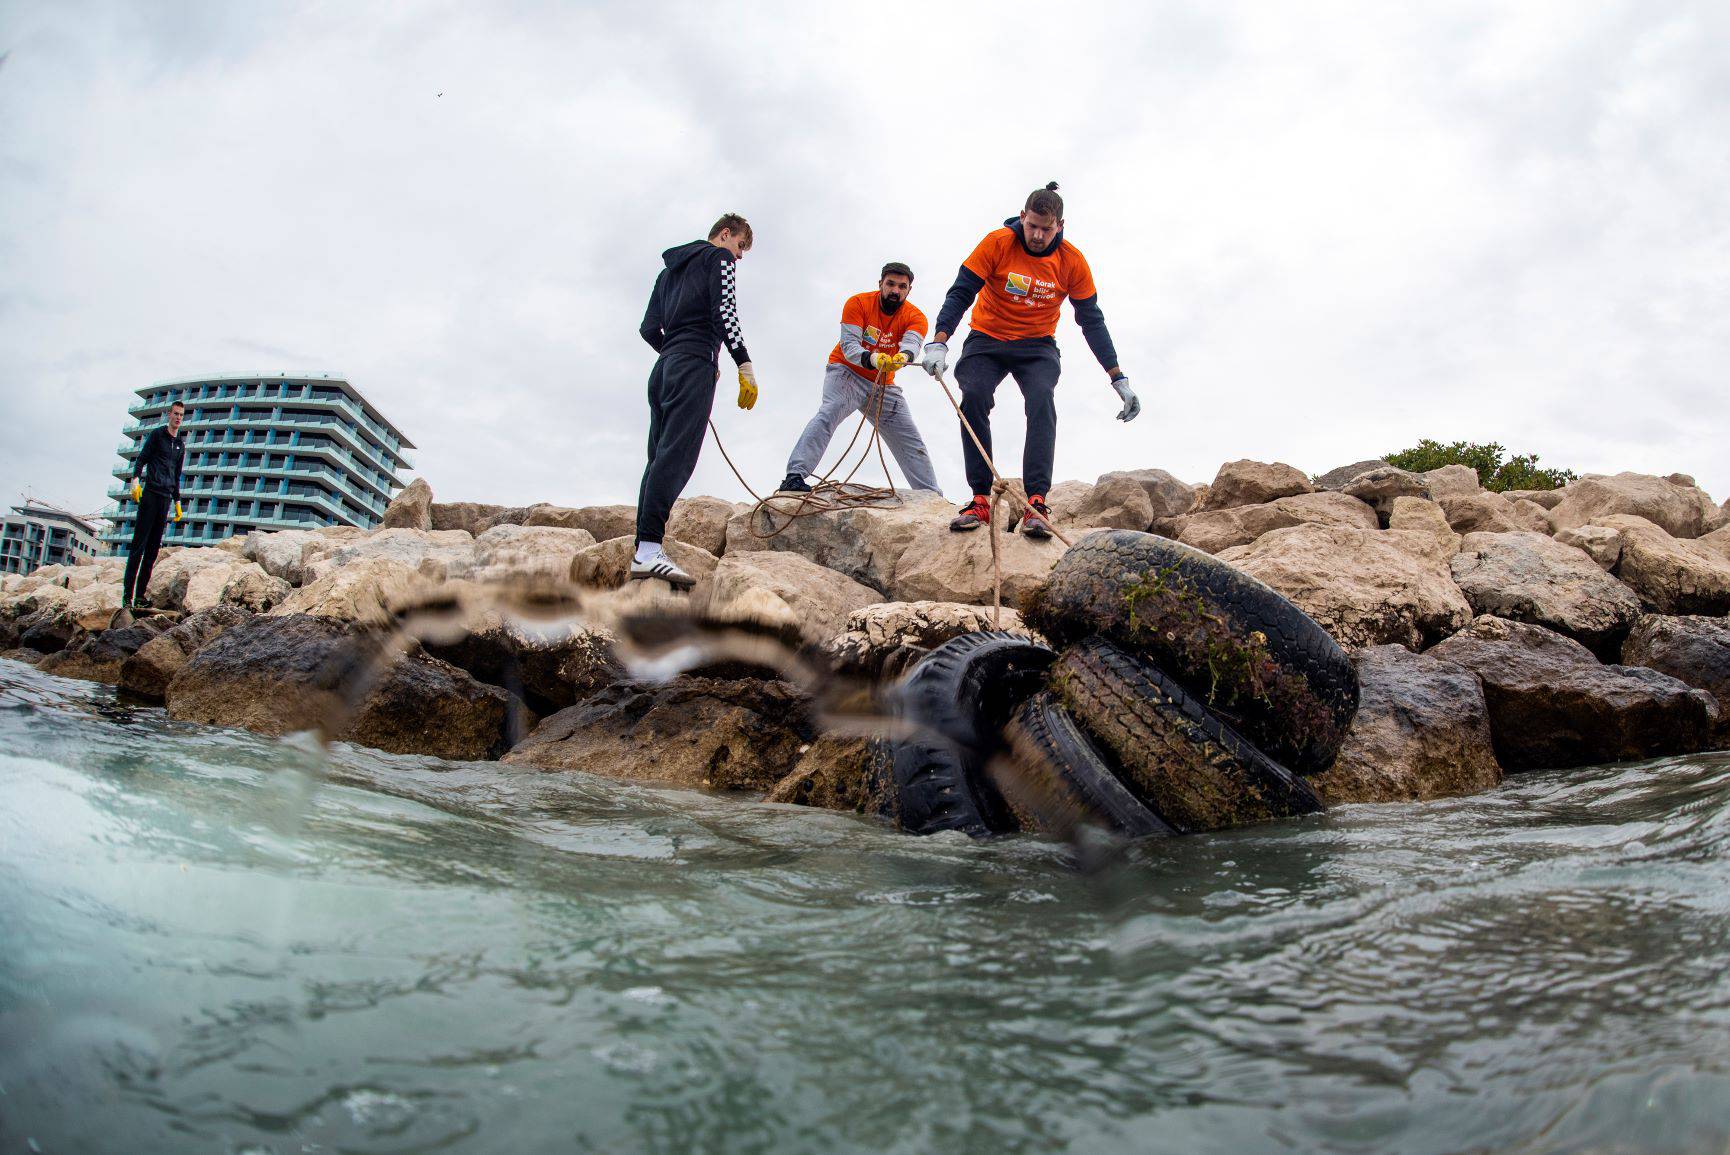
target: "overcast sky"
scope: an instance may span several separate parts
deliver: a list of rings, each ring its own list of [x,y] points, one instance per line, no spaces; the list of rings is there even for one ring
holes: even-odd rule
[[[886,259],[915,268],[914,301],[933,317],[960,260],[1038,184],[1062,181],[1070,238],[1090,259],[1121,360],[1145,404],[1133,425],[1112,421],[1118,403],[1065,309],[1057,478],[1152,465],[1203,482],[1228,458],[1280,459],[1313,473],[1430,438],[1494,441],[1580,471],[1692,472],[1720,501],[1730,494],[1730,5],[1699,3],[999,3],[880,6],[687,3],[0,3],[0,498],[25,490],[85,512],[100,508],[133,389],[157,380],[222,371],[345,374],[419,446],[416,463],[439,499],[576,504],[634,501],[647,423],[643,386],[654,356],[634,332],[664,248],[695,238],[725,209],[749,215],[757,238],[739,273],[741,315],[763,396],[746,414],[721,390],[716,424],[753,485],[772,486],[814,405],[844,297],[870,288]],[[929,377],[902,376],[950,497],[966,496],[955,420]],[[1001,456],[1019,466],[1019,394],[1006,382],[996,419]],[[745,497],[710,444],[689,491]]]

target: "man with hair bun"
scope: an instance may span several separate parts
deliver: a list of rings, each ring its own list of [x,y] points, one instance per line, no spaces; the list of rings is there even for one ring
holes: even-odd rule
[[[894,384],[894,373],[919,354],[928,327],[925,315],[908,301],[914,274],[906,264],[893,261],[883,266],[877,289],[852,296],[845,302],[841,315],[839,340],[829,355],[818,412],[808,422],[791,455],[779,491],[810,492],[806,476],[814,473],[839,424],[861,410],[877,427],[913,489],[940,492],[930,458],[899,387]],[[883,392],[879,401],[875,388],[880,374]]]
[[[1140,404],[1118,362],[1086,259],[1064,236],[1063,202],[1055,181],[1029,195],[1021,213],[985,237],[963,263],[936,320],[934,337],[926,346],[920,365],[936,377],[948,368],[947,341],[971,305],[970,332],[953,372],[962,392],[961,411],[988,453],[991,449],[990,416],[997,386],[1012,374],[1023,394],[1027,428],[1022,475],[1030,503],[1020,525],[1026,536],[1043,539],[1052,535],[1045,496],[1052,479],[1056,424],[1054,391],[1061,371],[1054,335],[1062,302],[1068,296],[1087,343],[1124,404],[1117,419],[1129,422],[1140,412]],[[964,428],[961,440],[972,499],[951,522],[951,530],[968,531],[989,523],[992,470]]]

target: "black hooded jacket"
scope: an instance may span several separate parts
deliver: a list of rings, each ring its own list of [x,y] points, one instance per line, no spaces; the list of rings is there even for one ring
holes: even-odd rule
[[[133,481],[143,477],[144,488],[152,492],[178,501],[180,494],[181,471],[185,453],[186,433],[170,436],[165,425],[152,430],[146,437],[132,471]]]
[[[665,267],[657,277],[639,333],[659,353],[690,353],[714,359],[718,345],[724,344],[737,365],[750,361],[739,324],[735,294],[735,258],[726,249],[702,239],[669,249],[663,254]]]

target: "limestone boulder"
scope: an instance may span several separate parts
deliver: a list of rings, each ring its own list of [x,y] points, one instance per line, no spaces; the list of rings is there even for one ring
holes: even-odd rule
[[[1110,480],[1125,478],[1140,484],[1149,499],[1153,518],[1180,516],[1191,512],[1198,499],[1197,487],[1186,484],[1164,470],[1150,468],[1106,473],[1099,478],[1097,484],[1104,485]],[[1106,523],[1096,521],[1089,524],[1102,525]]]
[[[568,508],[545,504],[538,504],[527,508],[522,517],[522,524],[532,526],[540,525],[584,530],[592,535],[598,543],[622,536],[635,536],[636,508],[630,505],[611,505]]]
[[[750,550],[777,550],[794,552],[886,594],[890,590],[900,558],[914,541],[936,526],[946,529],[956,510],[946,499],[936,494],[904,493],[898,498],[825,513],[802,513],[805,505],[794,497],[772,497],[760,508],[734,514],[728,523],[726,554],[730,555]]]
[[[1730,560],[1701,541],[1677,539],[1647,520],[1630,515],[1611,515],[1592,523],[1618,531],[1620,538],[1620,551],[1614,574],[1637,592],[1644,604],[1655,613],[1675,615],[1723,615],[1730,612]]]
[[[1507,771],[1574,766],[1691,752],[1707,747],[1718,720],[1718,705],[1710,694],[1649,667],[1602,665],[1583,645],[1543,627],[1486,616],[1476,619],[1469,628],[1432,648],[1430,656],[1467,667],[1483,684],[1497,757]]]
[[[1105,474],[1092,486],[1077,482],[1060,482],[1047,496],[1048,504],[1061,527],[1072,526],[1127,528],[1145,531],[1155,516],[1154,506],[1142,482],[1126,474]]]
[[[503,689],[480,682],[460,669],[415,649],[383,669],[337,738],[392,753],[420,755],[455,761],[497,759],[533,727],[537,719]]]
[[[1378,520],[1373,509],[1362,501],[1337,492],[1323,491],[1281,498],[1269,503],[1192,514],[1185,518],[1176,540],[1211,553],[1252,542],[1267,532],[1300,524],[1342,525],[1371,529],[1378,529]]]
[[[982,530],[957,535],[949,530],[945,519],[920,525],[896,563],[886,591],[891,601],[948,601],[988,605],[993,597],[995,577],[989,531]],[[1003,605],[1011,605],[1044,581],[1052,567],[1068,548],[1055,537],[1040,542],[1019,533],[1004,534],[999,539]],[[1061,527],[1071,541],[1078,541],[1091,527]]]
[[[208,569],[217,569],[224,573],[238,560],[233,555],[225,551],[207,547],[177,549],[172,555],[165,550],[160,554],[152,572],[146,592],[146,600],[153,606],[177,611],[183,609],[188,587],[194,575]],[[214,579],[207,578],[200,592]]]
[[[1614,571],[1620,559],[1621,547],[1621,531],[1608,526],[1587,525],[1558,530],[1554,538],[1559,543],[1582,550],[1602,569],[1608,574]]]
[[[1419,474],[1430,488],[1432,499],[1439,501],[1444,497],[1466,495],[1483,492],[1477,471],[1470,466],[1462,464],[1452,464],[1423,472]]]
[[[583,529],[502,524],[485,531],[474,540],[472,568],[460,574],[453,569],[452,576],[464,576],[477,581],[496,582],[552,579],[562,581],[568,577],[573,559],[584,550],[596,544],[592,535]]]
[[[389,502],[380,524],[379,529],[403,529],[429,531],[433,529],[431,513],[433,493],[424,478],[416,478]]]
[[[616,589],[626,584],[635,549],[634,532],[586,547],[572,557],[568,579],[580,585],[604,589]],[[709,580],[715,571],[720,560],[707,551],[695,546],[669,539],[662,544],[670,557],[698,583],[694,592],[707,593]]]
[[[1368,459],[1331,469],[1318,476],[1314,483],[1318,490],[1338,491],[1342,489],[1350,482],[1364,474],[1379,469],[1392,468],[1388,461],[1381,459]]]
[[[225,604],[189,617],[150,637],[121,663],[117,684],[123,690],[148,702],[162,703],[169,683],[193,653],[231,627],[250,618],[252,613],[235,605]]]
[[[1451,528],[1462,535],[1477,532],[1507,533],[1529,528],[1516,513],[1511,502],[1498,493],[1479,490],[1473,492],[1438,495],[1436,500],[1446,516]]]
[[[824,733],[800,754],[794,768],[772,788],[765,802],[798,805],[871,815],[884,813],[891,804],[893,789],[888,753],[884,742],[877,738]]]
[[[488,521],[508,512],[509,507],[493,504],[465,502],[445,503],[433,502],[430,507],[430,529],[437,531],[461,530],[477,537],[493,525],[507,523],[499,521]]]
[[[1433,554],[1447,560],[1459,549],[1461,537],[1450,525],[1441,506],[1432,500],[1415,497],[1398,497],[1393,501],[1389,517],[1388,529],[1408,531],[1430,538],[1434,543]]]
[[[1707,495],[1692,484],[1682,485],[1669,478],[1626,472],[1610,476],[1587,476],[1571,483],[1550,513],[1557,529],[1577,527],[1616,515],[1633,515],[1650,521],[1677,539],[1693,539],[1716,527],[1718,510]]]
[[[686,676],[660,684],[618,683],[583,702],[543,720],[533,733],[504,756],[504,762],[550,770],[575,770],[612,778],[692,788],[768,791],[794,769],[802,750],[816,737],[807,701],[786,682],[754,679],[720,679]]]
[[[461,628],[441,637],[424,640],[425,651],[463,669],[478,679],[517,694],[536,714],[549,715],[584,700],[625,677],[625,670],[616,655],[613,638],[603,630],[573,621],[546,623],[521,621],[492,608],[471,615]]]
[[[80,589],[72,591],[59,611],[78,629],[89,631],[105,630],[122,604],[122,585],[118,582],[103,582],[87,585]]]
[[[1493,748],[1488,709],[1479,677],[1464,667],[1392,644],[1358,650],[1353,657],[1360,683],[1360,703],[1333,767],[1309,780],[1330,806],[1363,802],[1420,801],[1475,793],[1499,785],[1503,776]]]
[[[718,557],[725,554],[727,525],[735,512],[734,504],[708,495],[676,500],[667,522],[666,537],[698,547]],[[625,507],[631,509],[632,525],[623,532],[635,536],[635,507]]]
[[[1726,526],[1704,535],[1696,540],[1699,545],[1730,561],[1730,526]]]
[[[1344,526],[1307,524],[1269,532],[1252,544],[1224,551],[1219,557],[1282,593],[1328,630],[1341,645],[1351,648],[1394,642],[1416,650],[1467,625],[1473,615],[1469,603],[1453,581],[1446,561],[1433,555],[1434,541],[1411,531],[1376,531]]]
[[[314,531],[302,530],[285,530],[267,533],[253,533],[246,536],[243,557],[256,563],[268,574],[293,586],[301,585],[306,581],[305,562],[311,552],[327,553],[336,548],[328,538]]]
[[[1313,492],[1313,487],[1305,473],[1285,463],[1264,463],[1246,459],[1223,464],[1210,486],[1206,500],[1197,507],[1197,512],[1268,503],[1282,497]]]
[[[1514,502],[1525,500],[1533,502],[1548,512],[1554,509],[1565,498],[1565,489],[1558,488],[1549,490],[1533,490],[1527,489],[1503,491],[1503,496]]]
[[[286,600],[294,588],[286,581],[269,574],[259,565],[249,562],[237,562],[228,571],[217,601],[209,605],[194,605],[190,595],[191,583],[185,609],[189,614],[219,604],[231,604],[255,613],[265,612]]]
[[[116,685],[120,680],[123,663],[139,649],[168,628],[169,623],[160,618],[145,617],[126,627],[99,630],[79,635],[65,648],[42,659],[37,668],[60,676]]]
[[[1450,563],[1452,576],[1476,613],[1544,626],[1578,641],[1598,653],[1611,653],[1642,612],[1640,599],[1631,589],[1602,569],[1586,552],[1539,533],[1521,531],[1502,533],[1468,533]]]
[[[1720,707],[1713,745],[1719,749],[1730,747],[1730,619],[1720,617],[1647,615],[1638,620],[1622,646],[1621,659],[1624,664],[1655,669],[1712,695]]]
[[[1024,635],[1028,633],[1017,610],[1002,608],[998,626],[993,626],[991,608],[947,601],[885,602],[856,610],[847,617],[846,628],[823,646],[838,671],[867,678],[894,679],[931,650],[963,634],[997,628]]]
[[[396,608],[421,598],[429,587],[429,580],[417,569],[403,562],[384,557],[372,557],[333,567],[307,585],[295,590],[269,613],[280,616],[309,615],[348,623],[384,624],[389,622]]]
[[[783,602],[792,613],[802,639],[814,644],[823,642],[844,630],[852,612],[884,601],[880,593],[838,572],[824,568],[797,554],[778,551],[752,551],[721,558],[715,570],[711,598],[711,612],[726,619],[729,608],[752,591],[767,593]]]
[[[1358,475],[1340,487],[1340,492],[1359,499],[1374,508],[1381,523],[1385,525],[1391,516],[1394,501],[1400,497],[1416,497],[1428,500],[1433,499],[1428,484],[1420,474],[1390,466],[1383,466]]]
[[[327,554],[309,559],[305,564],[306,582],[314,582],[362,562],[387,561],[412,570],[431,580],[460,577],[472,570],[475,564],[475,539],[464,531],[439,531],[407,529],[383,529],[359,539],[338,542],[336,548]]]

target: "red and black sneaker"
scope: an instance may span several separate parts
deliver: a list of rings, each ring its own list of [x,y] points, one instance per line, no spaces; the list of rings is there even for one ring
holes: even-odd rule
[[[1025,537],[1042,540],[1050,538],[1053,532],[1049,522],[1050,514],[1042,495],[1036,494],[1029,497],[1028,508],[1024,513],[1020,525],[1021,532]]]
[[[950,522],[950,530],[957,532],[969,531],[990,523],[991,510],[989,497],[976,494],[968,505],[961,507],[959,514]]]

